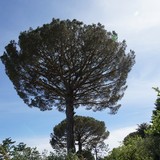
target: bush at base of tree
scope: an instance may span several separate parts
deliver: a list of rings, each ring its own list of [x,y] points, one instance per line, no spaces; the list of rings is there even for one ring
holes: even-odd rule
[[[85,160],[83,159],[90,160],[95,160],[95,159],[92,153],[91,152],[91,151],[84,150],[82,151],[80,152],[82,153],[77,152],[77,156],[78,156],[80,160]]]

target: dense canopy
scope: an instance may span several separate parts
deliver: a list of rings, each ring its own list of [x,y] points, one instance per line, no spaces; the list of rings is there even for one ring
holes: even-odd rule
[[[13,83],[20,97],[30,106],[38,107],[42,110],[50,109],[53,105],[58,107],[59,110],[65,110],[66,104],[66,97],[72,96],[74,107],[78,107],[80,104],[87,107],[87,109],[101,110],[107,107],[112,108],[118,100],[122,97],[125,86],[127,75],[134,63],[134,54],[132,50],[129,54],[125,54],[126,45],[125,41],[121,42],[116,42],[114,37],[116,33],[107,32],[102,24],[84,25],[83,23],[76,20],[70,21],[71,20],[62,21],[53,19],[53,20],[50,24],[46,24],[34,30],[31,29],[20,34],[18,43],[11,41],[6,47],[6,51],[1,58],[6,68],[6,72]]]
[[[105,150],[107,147],[104,142],[107,138],[109,135],[109,131],[106,130],[105,123],[102,121],[97,120],[91,117],[77,116],[75,116],[74,119],[75,124],[74,128],[75,144],[76,146],[77,144],[77,150],[78,152],[82,152],[82,150],[86,150],[95,151],[95,149]],[[67,124],[66,119],[62,121],[57,125],[53,128],[53,133],[51,133],[51,138],[50,142],[52,146],[55,151],[60,152],[65,152],[66,148],[67,138],[67,127],[66,129]]]

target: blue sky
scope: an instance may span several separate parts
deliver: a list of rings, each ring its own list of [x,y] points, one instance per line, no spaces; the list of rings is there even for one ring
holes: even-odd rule
[[[17,40],[20,32],[29,29],[29,27],[35,28],[44,24],[51,22],[52,18],[69,19],[76,19],[88,24],[101,22],[109,32],[110,31],[114,30],[118,33],[120,41],[126,39],[128,47],[127,50],[134,49],[136,56],[136,63],[131,71],[127,80],[128,87],[123,98],[120,102],[122,106],[116,115],[109,115],[107,110],[100,112],[85,111],[85,109],[81,108],[76,111],[77,114],[87,116],[92,116],[97,119],[105,121],[107,127],[110,132],[110,136],[107,142],[111,146],[109,148],[116,147],[123,138],[125,136],[136,128],[138,123],[149,122],[151,117],[152,112],[156,98],[156,94],[152,88],[154,86],[160,86],[160,72],[159,68],[160,60],[160,0],[136,0],[134,1],[124,0],[54,0],[0,0],[0,55],[4,53],[4,48],[11,39]],[[3,64],[0,61],[0,134],[0,142],[5,138],[10,137],[18,142],[22,141],[31,146],[36,146],[41,150],[45,149],[52,150],[49,144],[49,138],[53,127],[65,118],[65,114],[55,110],[42,112],[35,108],[29,108],[17,95],[11,82],[5,73]]]

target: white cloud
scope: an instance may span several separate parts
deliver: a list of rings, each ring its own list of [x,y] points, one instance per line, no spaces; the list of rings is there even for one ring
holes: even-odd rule
[[[140,12],[139,14],[139,11],[135,11],[134,14],[134,16],[139,16]]]
[[[117,25],[118,27],[122,27],[124,31],[124,26],[125,28],[125,32],[127,28],[128,31],[132,31],[134,33],[135,31],[138,32],[160,25],[160,21],[159,17],[160,15],[160,11],[158,6],[160,5],[160,1],[156,0],[148,0],[136,1],[128,2],[128,3],[124,0],[124,3],[127,3],[127,10],[126,8],[125,10],[123,5],[123,9],[120,13],[120,7],[118,7],[116,14],[116,21],[114,21],[114,25]],[[119,14],[122,17],[118,18]],[[117,20],[117,24],[116,22]],[[134,5],[135,4],[137,5]]]
[[[138,126],[128,126],[130,127],[121,128],[114,130],[110,131],[110,135],[108,139],[106,141],[107,144],[109,144],[109,149],[112,150],[112,149],[117,147],[120,146],[123,140],[129,133],[134,132],[137,127]]]

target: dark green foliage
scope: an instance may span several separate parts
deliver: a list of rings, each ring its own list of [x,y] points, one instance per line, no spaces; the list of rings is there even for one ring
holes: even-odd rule
[[[154,111],[153,110],[151,125],[149,125],[146,123],[139,125],[137,131],[129,134],[129,135],[125,137],[124,142],[125,143],[121,146],[112,150],[112,152],[110,152],[109,156],[106,157],[106,160],[150,160],[159,160],[160,158],[160,92],[159,88],[154,88],[158,94],[157,95],[156,104],[155,102],[156,107]]]
[[[126,88],[125,83],[127,75],[134,63],[134,55],[132,50],[129,54],[125,54],[126,45],[125,42],[118,42],[112,41],[112,34],[106,31],[101,24],[95,25],[85,25],[81,22],[75,20],[71,21],[70,20],[64,21],[54,20],[49,24],[47,24],[34,30],[31,29],[20,34],[18,45],[15,41],[11,41],[6,47],[6,51],[1,59],[6,68],[6,72],[13,83],[20,97],[30,106],[38,107],[42,110],[51,109],[52,105],[57,106],[60,111],[66,109],[66,97],[70,92],[68,91],[72,90],[74,97],[74,106],[77,107],[81,104],[85,105],[88,109],[101,110],[107,107],[112,108],[117,101],[123,94],[124,89]]]
[[[146,148],[147,143],[151,142],[147,139],[136,136],[134,137],[133,137],[129,139],[127,144],[114,149],[112,151],[109,155],[109,156],[106,157],[105,160],[154,160],[152,155],[150,151]]]
[[[135,130],[138,130],[136,131],[138,135],[139,136],[143,138],[147,137],[146,136],[146,132],[150,127],[150,125],[146,123],[143,123],[137,126],[139,127]]]
[[[156,111],[156,115],[153,114],[152,119],[152,124],[150,128],[147,133],[150,135],[155,136],[160,136],[160,111]]]
[[[1,144],[0,145],[0,159],[2,159],[9,160],[9,159],[12,154],[12,153],[14,146],[15,141],[11,141],[13,140],[11,138],[7,138],[1,142],[3,143]]]
[[[154,160],[159,160],[160,158],[160,92],[159,88],[154,88],[157,93],[157,97],[155,105],[156,105],[155,110],[153,110],[151,127],[147,130],[148,135],[150,139],[150,141],[149,145],[147,145],[149,151],[153,154]]]
[[[160,137],[159,136],[151,135],[153,136],[149,136],[143,140],[145,140],[144,146],[146,149],[146,150],[150,155],[151,158],[152,156],[153,160],[159,160],[160,158]]]
[[[0,160],[4,160],[2,159],[9,160],[40,160],[41,156],[40,158],[40,153],[38,152],[36,148],[27,147],[26,144],[22,143],[20,143],[17,145],[15,145],[15,141],[11,141],[13,140],[11,138],[7,138],[1,142],[3,143],[1,144],[0,145]]]
[[[111,33],[106,31],[103,25],[99,24],[86,25],[76,20],[71,21],[69,20],[61,21],[58,19],[54,19],[50,24],[46,24],[34,30],[31,29],[20,34],[18,43],[11,41],[5,48],[6,50],[1,58],[2,61],[5,66],[6,72],[12,82],[18,94],[29,107],[38,107],[41,111],[50,110],[54,106],[60,111],[65,111],[67,119],[67,145],[68,151],[74,151],[74,133],[73,129],[74,125],[73,119],[74,113],[74,108],[78,108],[81,104],[87,108],[96,111],[100,111],[109,107],[112,113],[116,113],[120,105],[116,102],[121,99],[126,88],[126,81],[128,74],[134,63],[135,56],[133,51],[131,51],[127,54],[125,53],[126,47],[125,41],[121,42],[116,41],[118,37],[115,32]],[[116,34],[117,38],[112,39]]]
[[[14,140],[13,142],[11,138],[6,138],[6,139],[1,142],[3,143],[0,143],[0,160],[68,160],[85,160],[83,159],[78,159],[78,156],[75,154],[71,154],[67,156],[61,155],[56,155],[55,153],[51,152],[48,154],[47,150],[43,150],[45,151],[41,153],[43,154],[40,154],[36,147],[34,148],[29,147],[25,144],[22,142],[17,145],[15,141]],[[86,155],[87,154],[89,158],[89,153],[84,151],[84,155]],[[88,159],[91,160],[93,159]]]
[[[43,160],[65,160],[65,157],[61,155],[58,155],[60,156],[53,154],[55,153],[50,153],[49,157],[48,155],[46,159]]]
[[[94,151],[95,149],[103,151],[101,150],[107,149],[107,147],[104,142],[104,140],[108,137],[109,133],[110,132],[106,131],[105,123],[103,121],[99,121],[95,119],[90,117],[76,116],[74,118],[75,125],[74,128],[74,134],[76,144],[78,148],[78,153],[80,154],[83,150],[87,151]],[[54,149],[58,152],[65,152],[66,148],[66,141],[67,137],[66,132],[67,132],[66,127],[66,119],[64,120],[54,127],[53,132],[52,134],[51,132],[51,138],[50,142],[53,148]]]
[[[82,150],[84,151],[79,152],[81,153],[77,152],[77,156],[78,156],[80,160],[86,160],[84,159],[89,160],[95,160],[95,159],[92,153],[90,152],[92,151],[86,150]]]
[[[157,88],[153,88],[157,93],[157,98],[155,104],[156,108],[155,106],[155,110],[153,110],[153,113],[152,118],[157,115],[157,111],[160,111],[160,91],[158,87]]]
[[[125,145],[130,138],[133,138],[139,136],[137,137],[145,138],[147,136],[146,132],[150,127],[150,125],[146,123],[141,123],[143,124],[138,125],[138,127],[135,132],[133,132],[128,135],[124,138],[123,142]]]
[[[155,110],[153,110],[152,117],[151,126],[148,131],[147,130],[148,135],[158,137],[156,136],[160,136],[160,92],[159,88],[154,88],[154,89],[157,93],[157,97],[155,105],[156,105]]]

